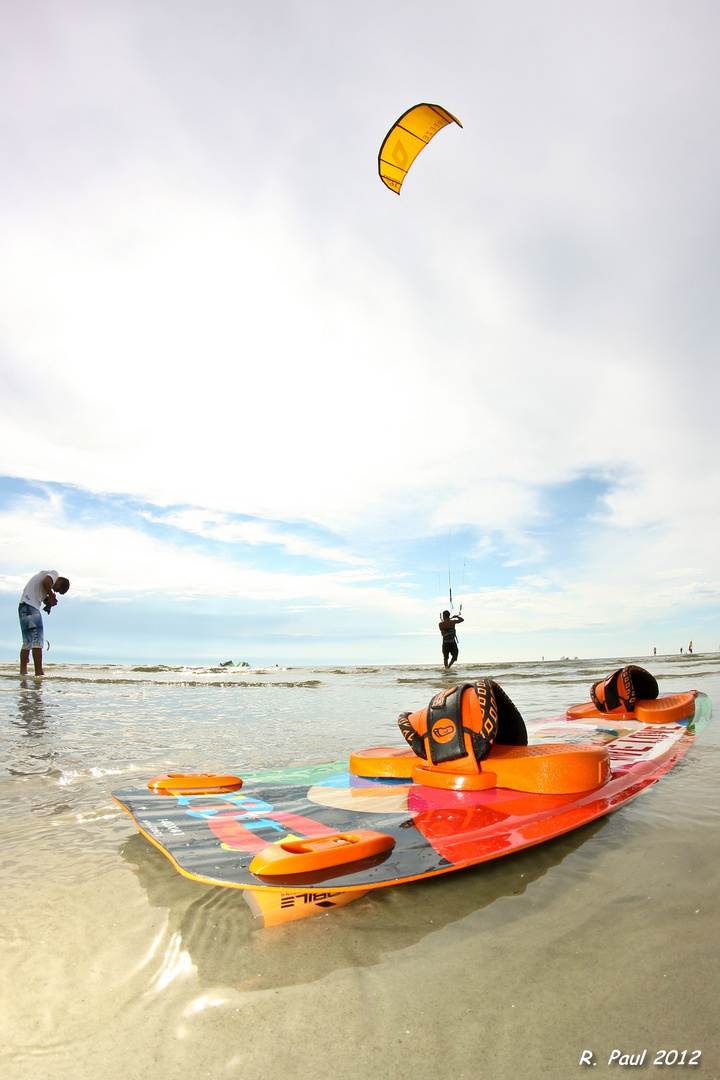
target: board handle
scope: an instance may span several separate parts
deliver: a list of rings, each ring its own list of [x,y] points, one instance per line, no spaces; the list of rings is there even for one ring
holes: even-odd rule
[[[362,860],[391,849],[396,840],[390,835],[368,830],[358,830],[352,833],[330,833],[315,837],[289,840],[269,845],[256,855],[250,864],[250,871],[259,876],[289,876],[306,873]]]

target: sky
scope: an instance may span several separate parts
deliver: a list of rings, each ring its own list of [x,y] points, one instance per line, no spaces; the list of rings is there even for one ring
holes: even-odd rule
[[[317,664],[438,663],[440,610],[463,608],[459,658],[466,663],[646,654],[720,650],[718,362],[720,339],[720,6],[713,0],[457,0],[394,4],[366,0],[4,0],[0,11],[0,659],[15,659],[20,643],[16,610],[23,584],[38,569],[58,569],[72,589],[45,621],[55,662]],[[417,101],[441,104],[463,123],[444,128],[418,157],[397,197],[378,180],[376,154],[394,120]]]

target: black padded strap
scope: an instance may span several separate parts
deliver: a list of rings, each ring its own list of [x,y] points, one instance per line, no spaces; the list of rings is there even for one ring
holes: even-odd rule
[[[466,683],[438,693],[431,700],[427,709],[427,747],[430,760],[434,765],[467,756],[463,735],[461,703],[463,691],[470,685]]]
[[[613,672],[603,681],[599,681],[591,686],[591,699],[600,713],[607,713],[621,707],[626,711],[630,712],[634,710],[636,700],[648,700],[657,698],[659,691],[657,681],[647,670],[634,665],[628,665]]]
[[[404,712],[399,715],[398,720],[398,724],[403,736],[415,754],[421,758],[425,757],[425,749],[422,737],[416,732],[409,719],[409,712]]]
[[[425,758],[434,765],[468,757],[464,735],[469,735],[473,755],[479,763],[486,757],[495,742],[505,745],[527,745],[527,733],[524,722],[517,708],[500,686],[492,679],[483,677],[473,683],[467,682],[439,692],[431,700],[423,716],[422,712],[415,714],[415,724],[410,720],[411,713],[400,713],[398,724],[405,740],[417,756]],[[476,696],[480,717],[471,705],[472,726],[463,725],[462,703],[465,692]]]
[[[482,721],[480,731],[470,731],[471,740],[476,760],[480,763],[489,753],[491,748],[497,737],[499,723],[497,703],[495,695],[495,685],[492,679],[483,677],[477,680],[473,687],[480,706]]]
[[[523,718],[514,703],[498,683],[490,679],[494,693],[498,715],[498,730],[494,741],[501,745],[517,745],[526,746],[528,742],[527,730]]]

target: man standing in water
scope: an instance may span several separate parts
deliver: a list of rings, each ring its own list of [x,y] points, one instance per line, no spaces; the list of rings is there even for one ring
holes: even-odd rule
[[[456,625],[465,620],[459,615],[451,615],[449,610],[442,611],[442,620],[439,624],[439,628],[442,635],[442,650],[444,666],[447,671],[458,658],[458,643],[456,631]]]
[[[30,653],[32,651],[35,676],[44,675],[43,664],[44,635],[42,615],[40,610],[41,604],[47,613],[58,603],[57,594],[64,595],[69,590],[70,584],[68,579],[59,575],[56,570],[42,570],[34,575],[27,583],[22,595],[18,610],[22,636],[22,648],[20,654],[20,676],[26,675]]]

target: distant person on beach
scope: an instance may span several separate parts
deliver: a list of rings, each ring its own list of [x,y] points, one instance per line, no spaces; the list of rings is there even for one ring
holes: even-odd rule
[[[458,658],[458,644],[456,630],[456,625],[465,621],[460,615],[451,616],[450,611],[446,610],[442,612],[442,621],[438,624],[442,637],[442,650],[444,666],[447,671]]]
[[[44,675],[43,666],[44,632],[41,605],[47,613],[58,603],[57,594],[65,596],[71,584],[68,579],[59,575],[57,570],[42,570],[34,575],[25,586],[18,609],[22,638],[22,648],[20,654],[20,676],[26,676],[30,654],[32,652],[35,676]]]

